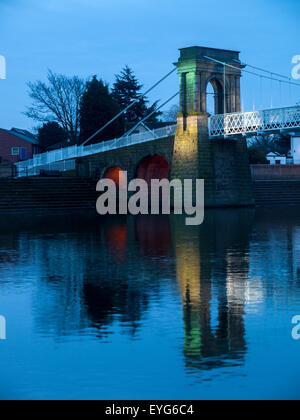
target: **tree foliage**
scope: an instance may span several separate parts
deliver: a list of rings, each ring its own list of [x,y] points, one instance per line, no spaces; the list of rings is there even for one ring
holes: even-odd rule
[[[281,154],[288,154],[291,146],[290,141],[290,136],[283,134],[273,134],[269,135],[265,134],[261,134],[254,137],[249,141],[249,145],[264,152],[266,156],[269,152],[277,152]]]
[[[265,155],[266,155],[271,152],[275,151],[275,145],[274,136],[272,135],[257,135],[250,140],[250,146],[256,149],[263,151]]]
[[[249,156],[249,160],[250,164],[268,164],[268,162],[266,158],[266,153],[261,149],[254,146],[250,146],[248,150]]]
[[[137,100],[139,101],[131,107],[125,115],[125,119],[126,123],[136,123],[144,118],[153,112],[155,113],[149,118],[148,122],[158,122],[158,118],[162,113],[158,111],[154,112],[157,109],[157,101],[150,106],[148,106],[149,102],[148,98],[144,96],[141,91],[143,86],[138,81],[133,71],[126,65],[120,74],[115,76],[115,81],[112,92],[114,98],[122,110]]]
[[[119,106],[113,98],[108,86],[102,80],[98,80],[96,76],[94,76],[91,81],[87,81],[85,90],[83,94],[80,106],[80,143],[84,142],[120,112]],[[95,143],[120,137],[124,134],[124,119],[121,117],[111,124],[103,131],[96,136],[90,143]]]
[[[175,104],[171,106],[171,108],[163,113],[163,117],[164,121],[169,122],[175,122],[177,121],[177,117],[179,113],[180,109],[179,110],[179,105]]]
[[[44,124],[43,125],[43,126],[39,128],[38,133],[38,138],[39,142],[42,147],[46,148],[53,145],[57,143],[61,143],[67,141],[68,137],[68,135],[64,129],[56,122],[49,122]]]
[[[39,81],[32,83],[28,83],[30,97],[33,101],[32,105],[26,110],[25,115],[34,120],[45,123],[50,122],[58,122],[66,133],[67,132],[72,142],[75,143],[78,141],[79,133],[79,116],[80,104],[85,85],[84,80],[76,76],[70,77],[60,74],[56,74],[49,70],[46,83]]]
[[[281,154],[286,155],[290,152],[291,148],[291,144],[290,135],[282,134],[275,136],[275,143],[276,147],[275,151],[276,151]]]

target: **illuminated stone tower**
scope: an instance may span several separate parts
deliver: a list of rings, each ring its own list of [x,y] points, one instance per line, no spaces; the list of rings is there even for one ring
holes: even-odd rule
[[[234,51],[216,49],[200,47],[183,48],[177,65],[180,81],[180,112],[178,116],[177,130],[175,138],[172,172],[172,178],[187,179],[205,179],[205,194],[206,206],[239,206],[250,205],[254,204],[246,140],[242,138],[230,139],[210,139],[208,132],[207,93],[207,87],[210,82],[214,90],[215,114],[241,112],[240,87],[241,70],[243,66],[239,60],[239,53]],[[226,67],[224,72],[224,65],[216,61],[230,63],[237,68]]]

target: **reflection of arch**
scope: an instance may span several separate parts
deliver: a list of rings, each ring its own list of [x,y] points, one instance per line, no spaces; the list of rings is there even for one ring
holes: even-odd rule
[[[108,246],[111,250],[114,255],[119,263],[124,263],[126,259],[126,254],[127,232],[127,227],[126,222],[122,221],[113,224],[109,224],[104,228],[105,236],[105,240]]]
[[[137,169],[136,176],[138,178],[146,180],[148,183],[151,182],[151,179],[169,179],[170,175],[170,166],[166,159],[160,155],[155,155],[151,156],[149,155],[142,159],[139,164]]]
[[[224,86],[222,82],[217,78],[212,78],[207,82],[207,88],[209,87],[208,86],[212,86],[214,93],[214,113],[217,114],[223,114],[224,112]],[[208,102],[208,98],[207,96],[206,103],[206,107]],[[208,111],[207,108],[206,111]]]
[[[156,257],[169,256],[172,247],[171,242],[172,242],[170,224],[169,220],[169,216],[165,215],[155,216],[150,215],[146,216],[139,215],[135,220],[135,233],[139,248],[144,255],[152,257]]]
[[[124,172],[121,168],[117,166],[113,166],[113,167],[108,168],[105,172],[103,176],[104,179],[110,179],[114,181],[117,187],[124,186],[125,189],[126,187],[126,177]]]

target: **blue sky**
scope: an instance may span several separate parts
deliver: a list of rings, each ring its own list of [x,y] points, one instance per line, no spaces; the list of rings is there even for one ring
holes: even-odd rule
[[[223,1],[191,0],[183,2],[172,0],[52,0],[46,1],[30,0],[0,0],[0,55],[5,56],[7,64],[7,80],[0,80],[0,128],[20,127],[30,129],[38,124],[21,114],[30,103],[27,92],[26,82],[45,79],[48,67],[56,72],[85,77],[97,74],[110,83],[126,63],[132,67],[146,89],[171,69],[179,54],[178,48],[198,45],[237,50],[241,50],[241,58],[245,62],[290,76],[292,67],[292,56],[300,54],[299,29],[300,9],[299,0],[233,0]],[[260,81],[252,76],[245,76],[242,84],[244,109],[251,110],[254,101],[257,108],[270,107],[272,93],[274,106],[291,105],[300,100],[300,88],[282,88],[281,99],[278,85]],[[153,93],[151,99],[166,99],[178,90],[178,79],[175,73],[166,83]]]

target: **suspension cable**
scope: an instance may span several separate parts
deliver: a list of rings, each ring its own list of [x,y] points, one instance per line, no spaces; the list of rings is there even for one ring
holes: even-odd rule
[[[251,64],[241,63],[246,66],[254,69],[260,71],[271,74],[273,76],[277,76],[282,78],[287,79],[291,81],[291,78],[287,76],[279,74],[280,73],[271,72],[271,71],[250,65]],[[234,61],[238,62],[238,60],[234,59]]]
[[[142,120],[137,123],[134,127],[125,134],[124,135],[123,137],[127,137],[128,136],[133,132],[134,132],[136,128],[140,125],[144,123],[152,116],[157,112],[159,111],[176,97],[178,96],[180,92],[178,90],[178,92],[161,105],[161,106],[152,112]]]
[[[117,115],[91,136],[81,145],[84,146],[88,143],[99,134],[115,121],[122,115],[125,113],[138,102],[153,90],[166,79],[178,69],[176,68],[175,68],[171,71],[156,83],[149,89],[143,94],[138,98],[136,99],[129,105]]]
[[[287,77],[288,81],[286,80],[282,80],[272,77],[261,75],[259,74],[248,70],[242,69],[236,66],[217,60],[210,57],[205,56],[204,58],[205,58],[231,68],[251,74],[256,76],[265,78],[271,80],[277,81],[283,83],[293,85],[300,87],[300,83],[292,82],[290,78]]]

